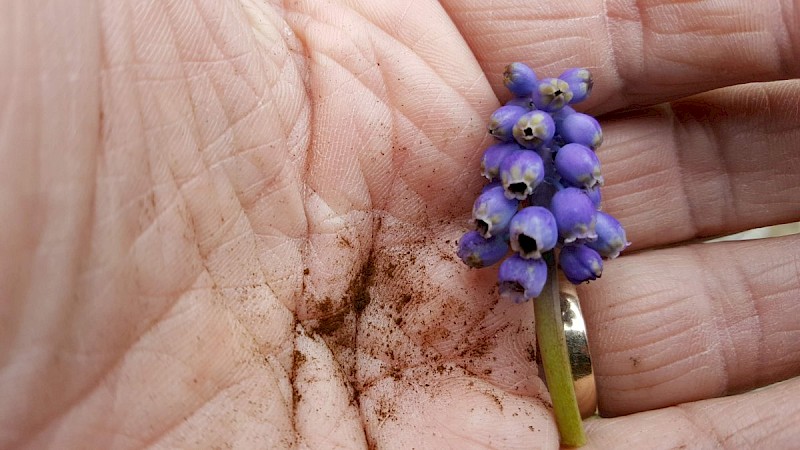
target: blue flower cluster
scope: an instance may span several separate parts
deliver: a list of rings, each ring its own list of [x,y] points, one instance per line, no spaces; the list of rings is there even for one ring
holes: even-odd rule
[[[582,101],[590,94],[593,82],[589,70],[579,68],[569,69],[556,78],[538,79],[531,67],[518,62],[506,66],[503,83],[515,97],[496,110],[489,119],[488,130],[499,142],[485,150],[481,164],[481,172],[489,181],[475,201],[472,212],[476,230],[465,233],[459,241],[458,256],[471,268],[481,268],[503,261],[498,271],[500,295],[519,303],[538,297],[547,279],[547,266],[542,255],[557,249],[560,268],[571,282],[577,284],[600,277],[603,265],[602,258],[615,258],[628,244],[624,229],[616,219],[600,210],[603,179],[595,150],[603,141],[601,126],[592,116],[577,112],[569,105]],[[510,247],[514,254],[506,259]]]

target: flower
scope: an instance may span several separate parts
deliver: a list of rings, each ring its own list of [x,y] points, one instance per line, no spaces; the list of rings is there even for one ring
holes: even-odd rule
[[[574,245],[565,245],[560,252],[559,264],[564,274],[569,281],[574,284],[578,284],[597,279],[602,275],[603,265],[601,256],[596,251],[585,245],[580,244]]]
[[[565,143],[576,143],[595,149],[601,145],[603,140],[602,130],[596,119],[586,114],[576,112],[567,115],[559,122],[561,126],[557,126],[557,131],[564,140]]]
[[[503,261],[500,266],[498,274],[500,296],[516,303],[523,303],[539,296],[543,288],[547,278],[547,266],[543,259],[525,259],[515,254]]]
[[[550,209],[556,220],[559,233],[565,244],[569,244],[578,240],[591,240],[597,237],[595,230],[596,212],[594,205],[589,197],[580,188],[568,187],[555,193],[552,200]]]
[[[596,251],[602,256],[608,258],[613,259],[619,256],[620,252],[630,245],[626,237],[626,233],[619,221],[609,214],[602,212],[597,212],[596,225],[595,230],[597,234],[597,240],[587,243],[588,246]]]
[[[534,90],[538,85],[538,80],[536,74],[530,67],[523,63],[519,62],[515,62],[506,66],[503,75],[503,82],[507,89],[516,96],[521,97],[529,97]]]
[[[574,68],[566,70],[558,78],[566,82],[569,86],[573,94],[573,97],[570,101],[570,103],[577,103],[586,99],[591,92],[593,85],[593,80],[590,70],[583,68]]]
[[[549,112],[554,112],[559,110],[572,101],[573,95],[569,85],[566,81],[556,78],[546,78],[539,82],[537,88],[532,95],[532,101],[534,106],[538,109]]]
[[[584,190],[589,198],[591,199],[597,210],[601,209],[602,198],[600,186],[599,184],[595,184],[592,188]]]
[[[601,145],[603,137],[600,125],[593,117],[576,111],[569,105],[585,100],[592,90],[592,74],[584,68],[567,69],[557,78],[538,79],[534,71],[522,62],[507,65],[504,74],[504,83],[514,97],[494,112],[489,119],[489,133],[502,142],[487,147],[481,159],[481,174],[489,180],[474,203],[472,214],[476,229],[465,233],[459,241],[457,254],[468,267],[475,268],[487,267],[504,259],[497,273],[501,296],[519,303],[539,296],[547,279],[548,264],[555,260],[553,252],[560,253],[560,267],[570,281],[576,284],[598,278],[603,272],[602,258],[616,258],[628,245],[624,229],[616,219],[600,210],[602,197],[600,188],[604,181],[599,160],[594,149]],[[514,255],[506,257],[510,246]]]
[[[515,150],[507,155],[501,163],[499,172],[501,181],[504,188],[506,197],[520,200],[524,200],[543,180],[545,171],[542,159],[537,153],[527,150]]]
[[[517,211],[518,201],[514,199],[509,199],[504,195],[504,190],[501,185],[487,190],[479,195],[473,206],[473,217],[478,232],[485,238],[490,238],[493,236],[501,235],[507,231],[510,220]]]
[[[488,180],[493,181],[499,178],[500,166],[504,158],[513,152],[520,149],[520,146],[514,142],[506,142],[493,145],[487,148],[484,152],[481,164],[481,172]]]
[[[502,236],[494,236],[488,239],[484,238],[479,232],[474,230],[466,232],[459,241],[457,254],[462,261],[468,266],[472,268],[483,268],[494,264],[500,261],[507,254],[509,247]]]
[[[556,169],[562,180],[573,186],[590,189],[597,185],[602,185],[604,180],[601,174],[600,163],[594,151],[583,145],[579,144],[571,143],[560,148],[556,155],[554,160]]]
[[[509,225],[510,241],[510,247],[523,258],[542,258],[542,253],[552,250],[556,246],[558,238],[558,230],[554,216],[547,208],[536,206],[530,206],[522,209],[513,217]]]
[[[522,115],[528,112],[527,108],[511,105],[505,105],[494,111],[490,117],[488,127],[489,134],[502,141],[513,141],[512,129]]]
[[[552,118],[548,113],[538,110],[533,110],[518,117],[512,131],[514,139],[522,146],[529,149],[537,149],[549,143],[552,139],[555,133],[555,124]]]

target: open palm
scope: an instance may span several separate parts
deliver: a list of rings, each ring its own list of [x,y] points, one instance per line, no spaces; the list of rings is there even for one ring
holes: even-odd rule
[[[523,60],[548,77],[574,65],[592,68],[597,88],[585,108],[596,114],[627,110],[602,121],[607,142],[599,150],[607,183],[603,207],[626,224],[634,253],[607,264],[604,279],[581,288],[597,374],[601,415],[621,417],[588,421],[590,444],[602,447],[781,446],[800,438],[800,359],[800,239],[723,244],[672,245],[703,237],[800,219],[799,80],[713,89],[748,82],[794,78],[800,74],[800,3],[772,0],[755,12],[747,2],[567,1],[529,5],[468,1],[107,1],[97,2],[7,2],[1,7],[0,158],[0,447],[133,447],[387,448],[558,447],[558,435],[536,367],[532,307],[498,301],[492,269],[470,271],[454,257],[456,240],[468,227],[470,205],[481,184],[477,163],[486,145],[485,120],[505,97],[499,78],[506,63]],[[717,398],[784,380],[758,392]]]

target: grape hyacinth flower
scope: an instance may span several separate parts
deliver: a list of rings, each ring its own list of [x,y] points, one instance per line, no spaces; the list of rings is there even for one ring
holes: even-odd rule
[[[489,238],[503,234],[508,230],[508,226],[518,207],[518,201],[514,199],[508,199],[503,188],[499,186],[488,190],[480,194],[474,203],[473,208],[473,217],[477,229],[484,238]]]
[[[549,112],[554,112],[561,109],[573,100],[573,94],[568,83],[557,78],[547,78],[540,81],[537,87],[532,94],[532,100],[533,104],[537,109]]]
[[[544,286],[547,276],[547,264],[541,259],[525,259],[516,254],[504,260],[498,271],[499,289],[501,297],[508,299],[516,303],[523,303],[539,296]]]
[[[601,209],[602,199],[601,189],[599,184],[595,184],[595,186],[589,189],[586,189],[585,191],[587,195],[592,201],[598,211]]]
[[[618,257],[621,251],[625,249],[629,244],[627,241],[625,231],[621,224],[612,216],[603,212],[597,211],[596,226],[597,239],[586,244],[591,248],[595,250],[602,256],[611,259]]]
[[[490,116],[488,128],[490,133],[501,142],[487,147],[481,160],[480,173],[489,180],[474,203],[472,212],[475,230],[467,232],[459,242],[458,255],[469,267],[480,268],[490,266],[505,258],[510,247],[516,255],[505,259],[520,268],[523,261],[541,260],[548,253],[562,260],[561,271],[569,272],[572,282],[583,282],[594,278],[578,276],[578,268],[597,277],[602,258],[614,258],[629,245],[624,230],[617,220],[600,210],[602,197],[600,188],[604,182],[600,162],[595,150],[602,142],[602,129],[596,119],[572,107],[587,98],[593,87],[592,74],[585,68],[566,69],[558,78],[541,78],[525,63],[515,62],[505,68],[502,81],[514,97]],[[501,277],[504,295],[518,301],[529,298],[538,289],[530,289],[530,280],[511,283],[510,267],[506,266]],[[536,277],[547,277],[547,269],[537,268]]]
[[[493,145],[487,148],[484,152],[481,164],[481,172],[489,181],[493,181],[499,178],[500,170],[500,166],[505,157],[515,151],[519,150],[520,146],[514,142],[505,142]]]
[[[521,200],[526,199],[541,182],[544,178],[544,165],[540,156],[535,152],[524,150],[515,150],[507,155],[501,163],[499,172],[502,185],[504,187],[506,197]]]
[[[600,126],[596,119],[586,114],[576,113],[566,115],[557,126],[558,133],[565,143],[577,143],[595,149],[601,145],[603,140],[602,131]]]
[[[597,212],[593,203],[586,193],[579,188],[569,187],[555,193],[551,203],[551,210],[556,220],[559,233],[565,244],[569,244],[578,240],[592,240],[597,238],[595,230]]]
[[[564,106],[564,107],[557,111],[551,113],[553,119],[556,126],[556,131],[561,130],[563,121],[566,117],[577,112],[571,107],[569,106]]]
[[[595,187],[595,185],[602,185],[604,180],[601,174],[600,163],[594,151],[584,145],[571,143],[564,146],[558,151],[555,157],[555,167],[562,180],[573,186],[588,189]]]
[[[525,108],[526,110],[530,110],[532,105],[531,97],[514,97],[509,100],[505,103],[505,106],[516,106]]]
[[[503,81],[506,88],[513,94],[518,97],[530,97],[532,93],[538,86],[538,80],[534,71],[529,67],[522,63],[516,62],[506,65],[503,76]]]
[[[551,116],[543,111],[537,110],[533,110],[518,117],[517,121],[513,126],[513,138],[522,146],[528,149],[537,149],[550,142],[555,134],[555,124]]]
[[[515,303],[534,301],[537,338],[548,383],[558,383],[559,388],[551,389],[552,404],[562,442],[568,446],[581,446],[585,441],[574,390],[563,388],[572,381],[564,336],[557,272],[562,272],[571,283],[578,284],[598,279],[603,271],[603,258],[615,258],[630,244],[620,223],[610,215],[601,211],[601,187],[604,182],[599,159],[595,151],[602,144],[603,136],[599,122],[591,116],[575,110],[572,106],[586,99],[593,88],[592,74],[585,68],[570,68],[556,78],[540,78],[525,63],[515,62],[505,68],[502,81],[514,97],[490,116],[488,128],[491,135],[502,142],[485,149],[481,162],[480,173],[489,180],[474,203],[472,212],[475,230],[466,232],[458,242],[457,256],[470,268],[482,269],[500,262],[497,274],[500,296]]]
[[[572,68],[562,73],[558,78],[566,82],[569,86],[573,94],[573,96],[570,103],[578,103],[586,99],[591,92],[593,85],[593,79],[590,71],[584,68]]]
[[[591,248],[582,244],[566,245],[561,249],[559,260],[559,264],[564,274],[569,281],[574,284],[579,284],[586,281],[594,280],[600,277],[603,269],[603,265],[601,255]]]
[[[509,105],[498,108],[490,117],[488,127],[489,134],[502,141],[513,141],[512,129],[518,121],[520,117],[527,113],[529,109],[519,106]]]
[[[500,261],[508,252],[509,246],[501,236],[494,236],[488,239],[484,238],[479,232],[475,230],[465,233],[459,241],[459,246],[457,254],[461,260],[471,268],[480,268],[492,265]]]
[[[522,209],[513,217],[509,225],[510,241],[511,248],[523,258],[528,259],[532,258],[541,259],[542,253],[552,250],[556,246],[558,238],[558,231],[555,219],[552,214],[546,207],[531,206]]]

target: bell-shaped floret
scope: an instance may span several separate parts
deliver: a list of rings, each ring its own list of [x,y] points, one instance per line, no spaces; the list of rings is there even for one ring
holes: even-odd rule
[[[510,199],[506,197],[502,186],[497,186],[481,193],[474,202],[472,214],[474,219],[477,231],[485,238],[501,235],[508,231],[508,226],[512,217],[517,212],[518,202],[516,199]]]
[[[542,159],[536,152],[525,150],[516,150],[505,157],[500,166],[499,176],[507,197],[519,200],[524,200],[543,180],[545,170]]]
[[[592,240],[598,238],[595,229],[597,211],[592,201],[583,190],[571,186],[555,193],[552,200],[550,209],[556,220],[559,234],[566,245],[577,240]]]
[[[538,297],[541,293],[547,278],[547,265],[543,259],[526,259],[522,258],[518,255],[513,255],[501,263],[498,273],[499,289],[501,296],[516,303],[522,303]]]
[[[537,206],[532,206],[521,209],[512,219],[509,226],[510,245],[512,249],[524,258],[541,258],[543,253],[551,250],[556,246],[558,239],[558,231],[555,219],[551,212],[546,208]]]
[[[464,234],[458,243],[457,255],[466,265],[472,268],[483,268],[494,264],[500,261],[507,253],[509,247],[502,236],[494,236],[488,239],[481,236],[479,232],[473,230]]]
[[[603,266],[602,257],[594,250],[582,244],[564,246],[560,251],[559,260],[559,264],[564,274],[569,281],[574,284],[578,284],[599,278],[602,274]]]
[[[594,151],[584,145],[571,143],[561,147],[555,157],[555,167],[562,180],[573,186],[587,189],[592,188],[596,185],[603,185],[603,179],[601,172],[600,163]]]
[[[597,236],[596,240],[587,243],[587,245],[598,252],[601,256],[612,259],[618,257],[620,252],[630,245],[626,237],[626,233],[619,221],[609,214],[602,212],[598,212],[597,215],[595,228]]]

